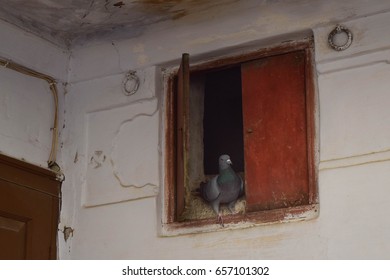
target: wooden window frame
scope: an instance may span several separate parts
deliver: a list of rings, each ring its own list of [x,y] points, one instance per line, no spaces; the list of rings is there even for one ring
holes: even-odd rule
[[[164,164],[164,195],[163,200],[164,210],[162,220],[163,235],[171,235],[212,231],[236,227],[242,228],[256,225],[287,222],[313,219],[319,216],[318,185],[318,100],[316,86],[314,66],[314,41],[312,37],[301,40],[293,41],[239,55],[214,59],[204,62],[191,64],[189,69],[190,75],[213,69],[221,69],[268,57],[296,51],[305,51],[305,76],[306,98],[307,130],[309,186],[309,203],[305,205],[269,210],[264,210],[224,216],[225,228],[221,228],[216,222],[215,218],[178,222],[176,218],[176,167],[177,163],[176,144],[176,101],[175,97],[177,77],[177,68],[168,75],[165,80],[165,126],[164,145],[165,149]]]

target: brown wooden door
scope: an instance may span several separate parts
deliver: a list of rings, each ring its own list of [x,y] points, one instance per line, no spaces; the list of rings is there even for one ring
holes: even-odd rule
[[[305,61],[305,51],[297,51],[273,56],[242,64],[242,90],[244,129],[244,142],[246,189],[247,206],[248,210],[264,210],[309,204],[308,152],[306,116]]]
[[[55,174],[49,171],[0,155],[0,259],[56,259],[56,242],[59,207],[59,199],[60,183],[56,179]]]

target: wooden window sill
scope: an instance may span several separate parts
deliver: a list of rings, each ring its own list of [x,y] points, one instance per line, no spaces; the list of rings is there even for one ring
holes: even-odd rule
[[[313,204],[309,205],[299,206],[294,207],[270,210],[246,213],[244,214],[233,214],[224,216],[224,228],[216,222],[216,217],[206,219],[162,224],[160,235],[163,236],[177,236],[181,235],[214,232],[236,229],[243,229],[257,226],[292,222],[303,221],[314,219],[319,216],[319,204]]]

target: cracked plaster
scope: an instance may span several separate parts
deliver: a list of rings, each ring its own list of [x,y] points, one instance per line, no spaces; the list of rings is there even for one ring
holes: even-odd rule
[[[155,72],[153,67],[152,71],[137,71],[141,81],[139,90],[132,96],[127,97],[130,101],[124,104],[112,105],[105,104],[86,112],[84,118],[87,133],[86,138],[87,160],[86,179],[84,183],[82,204],[88,207],[153,196],[157,195],[159,188],[158,160],[159,102],[155,95],[155,91],[150,89],[153,84],[144,83],[145,79]],[[115,91],[118,97],[124,96],[118,87]]]

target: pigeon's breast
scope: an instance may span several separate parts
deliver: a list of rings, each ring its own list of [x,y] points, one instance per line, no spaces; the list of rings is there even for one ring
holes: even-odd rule
[[[236,175],[234,179],[224,183],[220,184],[220,194],[219,199],[220,203],[229,203],[238,199],[240,193],[240,189],[241,181],[240,183],[241,178],[237,176]]]

